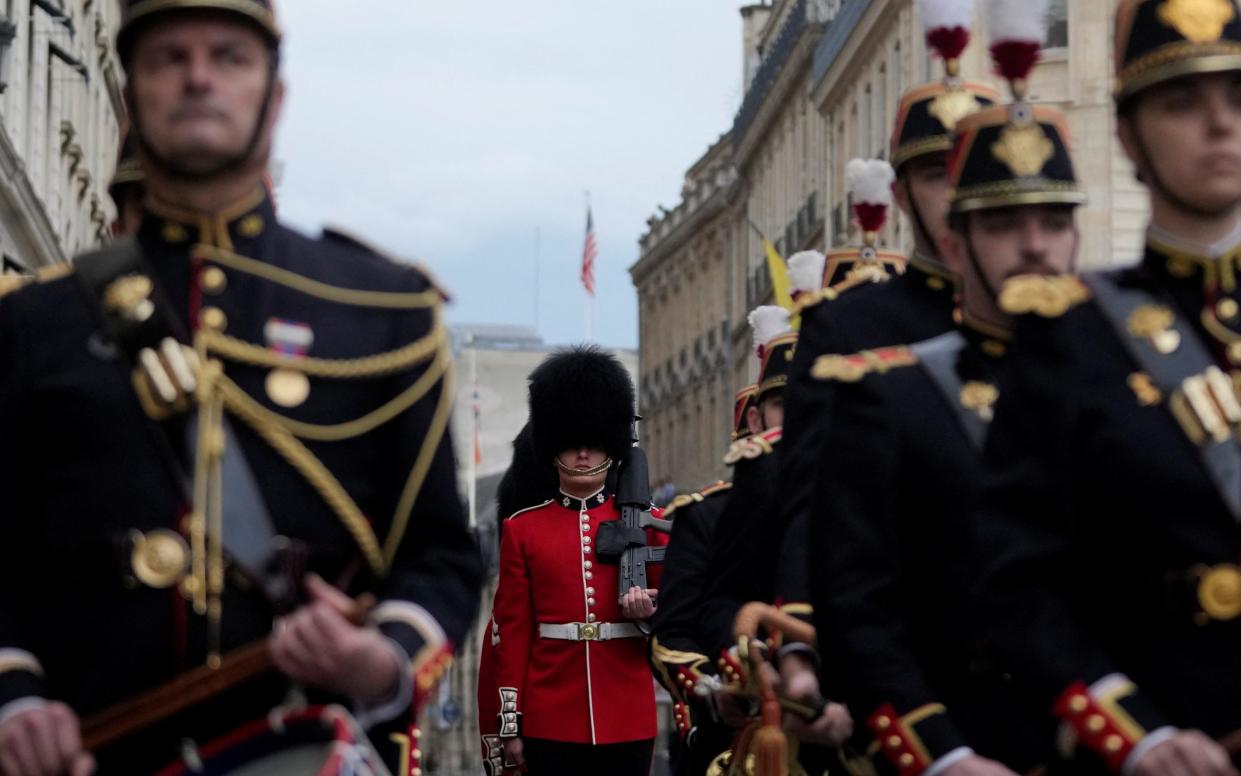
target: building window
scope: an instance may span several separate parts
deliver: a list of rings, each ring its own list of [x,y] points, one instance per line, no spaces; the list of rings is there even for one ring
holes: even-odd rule
[[[1050,0],[1048,8],[1047,21],[1048,28],[1046,44],[1046,48],[1063,48],[1068,46],[1068,32],[1069,23],[1067,5],[1067,0]]]

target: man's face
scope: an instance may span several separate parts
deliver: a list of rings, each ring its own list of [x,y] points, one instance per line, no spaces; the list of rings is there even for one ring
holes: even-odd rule
[[[783,396],[781,391],[767,394],[760,403],[759,408],[764,426],[764,430],[769,430],[783,426],[784,412]]]
[[[966,238],[981,269],[987,286],[994,294],[1008,278],[1023,274],[1053,275],[1071,272],[1074,268],[1078,237],[1072,207],[1064,205],[1024,205],[1005,208],[982,210],[969,214],[966,226]],[[963,267],[962,274],[969,274]]]
[[[593,490],[603,486],[607,475],[606,471],[593,474],[584,474],[601,466],[609,458],[604,450],[590,447],[563,450],[557,457],[562,468],[558,468],[562,488],[576,492],[586,489]]]
[[[271,55],[265,40],[255,28],[220,15],[190,14],[153,22],[136,40],[131,60],[129,95],[133,112],[145,139],[158,157],[193,174],[208,174],[245,154],[261,118],[270,75]],[[262,128],[257,164],[264,162],[270,145],[271,126],[282,102],[283,87],[276,83],[266,126]]]
[[[1130,116],[1119,122],[1119,134],[1126,151],[1148,183],[1156,181],[1169,189],[1176,198],[1207,214],[1222,215],[1236,208],[1241,200],[1241,73],[1222,73],[1181,78],[1153,88],[1141,95]]]
[[[893,184],[895,200],[900,208],[913,219],[911,205],[916,206],[918,215],[929,234],[932,244],[923,248],[933,251],[941,238],[948,230],[948,195],[947,154],[932,154],[909,161],[902,169],[900,178]],[[917,234],[918,241],[924,239],[923,235]]]

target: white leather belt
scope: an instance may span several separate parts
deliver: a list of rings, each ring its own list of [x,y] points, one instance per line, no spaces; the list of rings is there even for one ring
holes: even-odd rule
[[[642,633],[634,623],[606,623],[573,623],[559,624],[539,623],[538,630],[541,638],[577,641],[603,641],[615,639],[642,637]]]

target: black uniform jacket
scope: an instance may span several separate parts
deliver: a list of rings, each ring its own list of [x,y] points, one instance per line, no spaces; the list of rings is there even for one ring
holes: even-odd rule
[[[976,581],[971,514],[981,488],[983,468],[981,441],[995,401],[994,387],[1005,345],[968,328],[939,359],[955,379],[936,381],[915,345],[890,371],[835,382],[836,402],[831,417],[816,417],[809,430],[831,451],[831,465],[818,473],[817,513],[810,534],[812,600],[822,650],[828,691],[848,704],[860,729],[869,728],[900,773],[916,773],[918,769],[899,764],[910,753],[927,764],[963,746],[1004,761],[1021,773],[1038,760],[1032,744],[1038,739],[1014,712],[1008,689],[968,637],[965,612]],[[892,735],[905,739],[896,747],[889,742]]]
[[[1157,389],[1129,351],[1124,337],[1150,337],[1169,353],[1180,349],[1179,338],[1155,337],[1173,314],[1214,356],[1224,376],[1230,369],[1223,345],[1203,328],[1204,311],[1235,311],[1237,293],[1228,289],[1237,250],[1218,261],[1149,244],[1142,264],[1115,274],[1119,287],[1149,291],[1154,298],[1147,311],[1158,324],[1142,328],[1135,314],[1123,336],[1102,314],[1094,297],[1058,316],[1022,318],[990,441],[995,470],[977,522],[983,532],[982,557],[987,560],[981,623],[1038,713],[1054,713],[1080,734],[1075,738],[1117,770],[1146,734],[1169,724],[1221,736],[1241,726],[1241,619],[1210,616],[1201,604],[1234,600],[1230,594],[1213,596],[1208,571],[1232,572],[1241,557],[1241,531],[1202,462],[1203,448],[1193,442],[1178,420],[1179,397]]]
[[[714,658],[734,644],[733,623],[740,608],[750,601],[772,601],[775,563],[779,536],[774,529],[773,520],[778,514],[778,463],[782,430],[778,428],[734,443],[726,460],[734,465],[733,486],[725,503],[710,544],[710,557],[705,596],[700,615],[700,641]]]
[[[780,493],[779,535],[786,536],[777,567],[782,571],[776,597],[795,614],[803,614],[807,595],[805,547],[811,521],[816,516],[816,485],[832,451],[814,431],[821,418],[829,413],[834,385],[812,379],[810,372],[817,357],[826,354],[851,354],[878,347],[916,343],[944,332],[952,328],[953,281],[944,271],[916,258],[909,263],[904,274],[879,284],[860,287],[846,292],[836,300],[819,302],[804,313],[788,386],[785,391],[785,429],[779,485]]]
[[[304,545],[310,569],[355,595],[368,590],[379,600],[371,618],[411,660],[415,674],[464,637],[474,616],[481,573],[478,549],[463,517],[447,423],[453,395],[437,290],[423,273],[335,234],[312,240],[277,224],[270,201],[260,192],[225,213],[206,217],[151,203],[137,239],[183,330],[198,339],[208,324],[217,327],[207,355],[222,361],[226,378],[240,391],[227,414],[277,532]],[[130,367],[106,339],[74,276],[29,286],[0,300],[0,485],[8,495],[0,513],[0,707],[37,697],[60,699],[85,716],[203,664],[208,650],[206,618],[197,614],[177,588],[153,589],[136,580],[129,561],[134,537],[162,528],[187,535],[189,499],[182,475],[191,471],[184,415],[159,424],[146,418],[130,382]],[[226,651],[268,636],[274,614],[264,599],[229,575],[222,602],[221,647]],[[304,350],[311,393],[291,409],[274,403],[266,388],[276,349]],[[231,727],[265,714],[278,693],[231,702],[212,724]],[[202,740],[217,730],[190,726],[164,732],[146,764],[179,750],[181,736]],[[132,762],[111,772],[139,773]]]

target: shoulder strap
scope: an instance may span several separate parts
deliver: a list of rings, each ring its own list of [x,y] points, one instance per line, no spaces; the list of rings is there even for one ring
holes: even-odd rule
[[[965,337],[958,331],[952,330],[933,338],[911,346],[919,364],[935,386],[939,389],[945,401],[952,410],[964,435],[975,450],[982,451],[989,426],[978,413],[964,406],[959,398],[964,385],[956,369],[959,355],[966,345]]]
[[[143,349],[157,349],[168,338],[183,342],[187,339],[137,241],[124,239],[76,259],[76,275],[85,298],[102,327],[121,352],[130,371],[138,367]],[[263,588],[270,601],[284,606],[294,594],[285,575],[271,573],[275,554],[275,529],[255,476],[226,418],[221,429],[226,438],[222,461],[222,541],[224,550],[237,565]],[[166,426],[150,419],[147,425],[177,483],[187,497],[191,489],[190,477],[176,452],[178,444]],[[196,448],[197,424],[192,417],[184,425],[191,455]]]
[[[1100,273],[1083,278],[1094,293],[1098,309],[1111,325],[1118,339],[1137,364],[1168,399],[1167,405],[1198,450],[1201,460],[1222,500],[1236,521],[1241,522],[1241,450],[1233,433],[1211,436],[1191,433],[1185,413],[1199,413],[1198,421],[1207,421],[1200,413],[1209,412],[1228,429],[1230,419],[1217,416],[1220,411],[1214,401],[1237,403],[1230,380],[1222,374],[1194,331],[1178,316],[1173,316],[1166,329],[1176,340],[1176,347],[1157,349],[1151,337],[1134,335],[1130,322],[1142,306],[1172,309],[1144,290],[1119,287],[1111,275]],[[1216,392],[1210,378],[1218,374],[1228,382],[1226,396],[1223,391]]]

